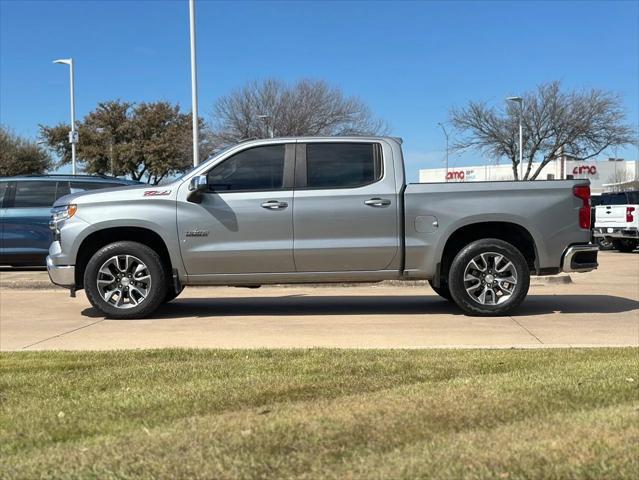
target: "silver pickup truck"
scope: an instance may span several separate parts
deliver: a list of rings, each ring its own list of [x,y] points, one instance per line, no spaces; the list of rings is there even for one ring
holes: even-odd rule
[[[232,146],[168,185],[125,187],[63,197],[54,204],[50,226],[55,234],[46,263],[52,282],[72,290],[84,288],[90,303],[108,317],[131,318],[147,316],[179,294],[186,285],[223,285],[253,287],[273,283],[367,282],[426,279],[440,296],[455,302],[468,315],[504,315],[516,308],[526,296],[531,276],[590,271],[597,267],[597,247],[590,244],[590,188],[587,180],[426,184],[406,184],[400,139],[385,137],[310,137],[251,141]]]

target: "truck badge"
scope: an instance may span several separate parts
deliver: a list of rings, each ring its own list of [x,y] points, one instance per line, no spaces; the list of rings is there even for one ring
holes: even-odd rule
[[[186,231],[186,237],[206,237],[210,234],[208,230],[202,230],[196,229],[194,230]]]
[[[143,196],[165,196],[170,194],[172,190],[145,190]]]

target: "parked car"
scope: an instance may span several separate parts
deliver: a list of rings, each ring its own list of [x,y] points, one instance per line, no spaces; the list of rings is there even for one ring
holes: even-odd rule
[[[474,315],[501,315],[513,311],[527,295],[530,274],[544,275],[595,270],[598,248],[590,243],[590,190],[588,180],[419,184],[406,184],[400,139],[385,137],[311,137],[250,141],[228,149],[173,182],[160,187],[135,187],[65,196],[55,203],[52,222],[55,238],[46,261],[51,281],[74,291],[83,287],[92,306],[111,318],[133,318],[149,315],[161,304],[176,297],[185,285],[211,285],[256,286],[273,283],[339,282],[428,279],[437,293],[455,302],[464,312]]]
[[[31,175],[15,177],[0,177],[0,265],[20,266],[25,265],[44,265],[48,250],[53,238],[49,225],[52,206],[55,200],[67,194],[137,184],[137,182],[110,177],[83,175]]]
[[[611,244],[613,248],[622,252],[631,252],[639,246],[639,191],[626,191],[628,192],[606,193],[601,195],[595,208],[595,222],[593,232],[595,239],[603,245]]]

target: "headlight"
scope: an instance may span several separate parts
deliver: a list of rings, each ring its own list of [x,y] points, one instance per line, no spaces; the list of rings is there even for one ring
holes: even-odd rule
[[[67,219],[71,218],[76,213],[77,209],[77,204],[70,204],[66,205],[55,207],[51,210],[52,214],[51,220],[54,224]]]

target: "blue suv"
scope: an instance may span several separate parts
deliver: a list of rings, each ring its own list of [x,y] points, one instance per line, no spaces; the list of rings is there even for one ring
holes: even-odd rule
[[[34,176],[0,177],[0,265],[22,266],[27,265],[44,265],[49,246],[52,240],[52,233],[49,228],[50,211],[54,201],[63,195],[91,190],[138,184],[138,182],[103,176],[79,175],[32,175]]]

